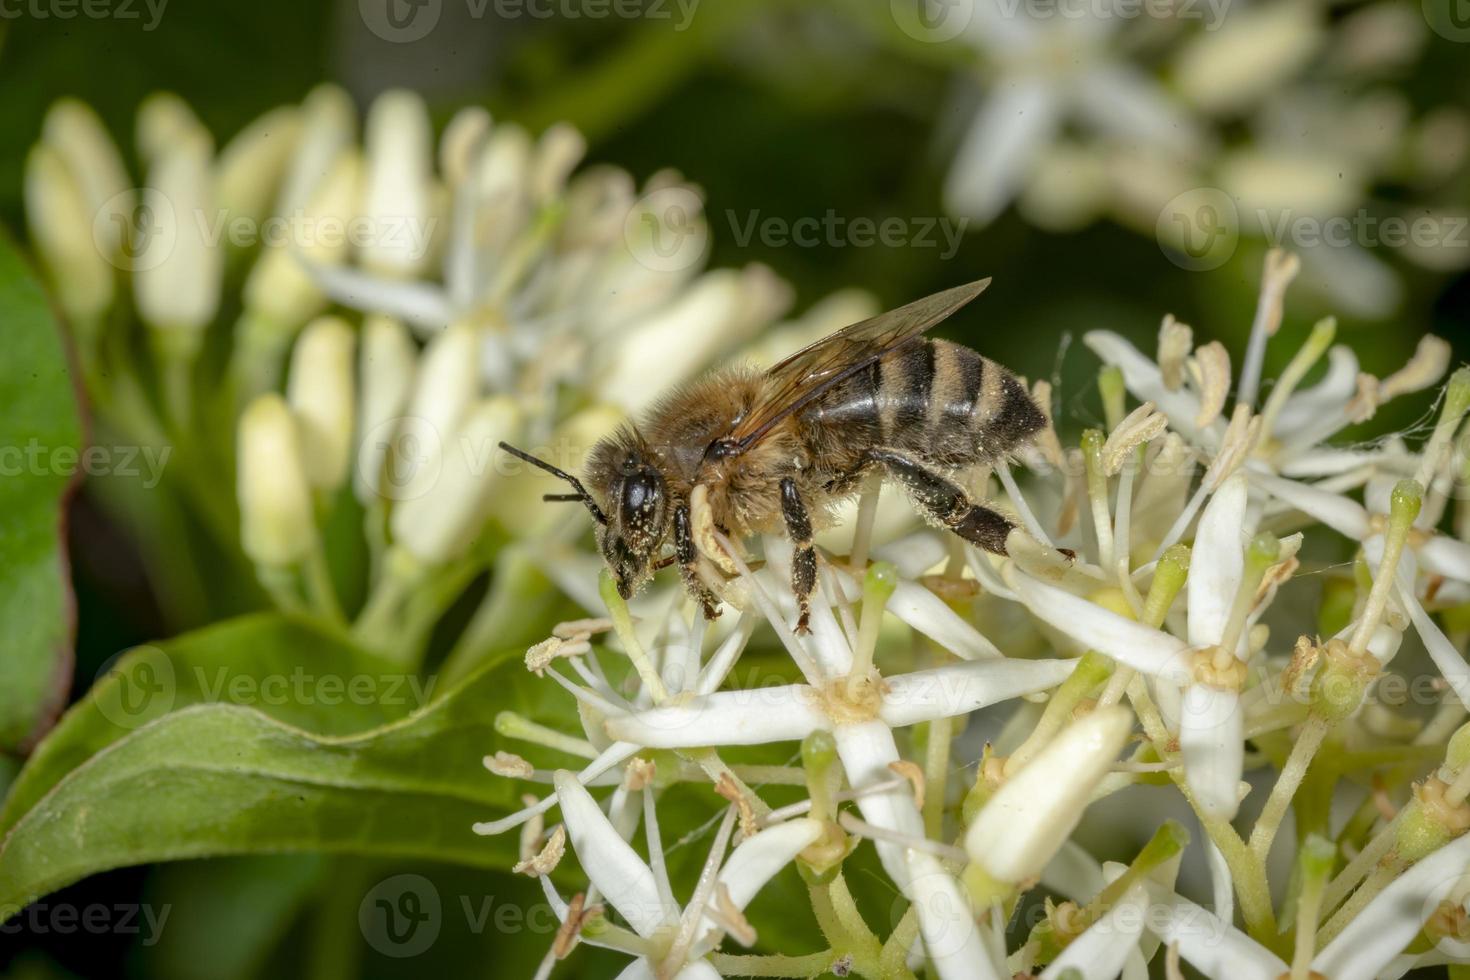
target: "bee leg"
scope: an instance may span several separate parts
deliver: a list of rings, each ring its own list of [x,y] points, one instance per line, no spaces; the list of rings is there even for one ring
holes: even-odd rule
[[[697,569],[698,553],[693,539],[689,509],[686,505],[680,504],[674,510],[674,521],[675,556],[687,591],[700,603],[705,619],[711,620],[719,617],[718,599],[699,577]]]
[[[875,449],[868,452],[869,459],[880,464],[907,489],[915,501],[928,516],[966,540],[992,553],[1006,555],[1006,536],[1015,527],[1009,520],[989,508],[973,503],[962,487],[920,465],[902,454],[889,449]]]
[[[810,597],[815,588],[816,576],[816,556],[812,541],[812,526],[806,509],[794,481],[788,476],[780,481],[782,512],[794,548],[792,560],[792,587],[798,604],[799,616],[796,628],[798,633],[809,633]]]

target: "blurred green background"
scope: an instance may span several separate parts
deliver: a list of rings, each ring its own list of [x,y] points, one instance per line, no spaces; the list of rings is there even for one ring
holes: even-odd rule
[[[1064,427],[1095,419],[1094,359],[1072,340],[1091,328],[1118,329],[1149,351],[1162,314],[1172,313],[1238,354],[1249,330],[1265,242],[1246,234],[1219,267],[1195,272],[1174,263],[1147,227],[1105,214],[1072,228],[1046,227],[1010,206],[986,225],[973,220],[952,255],[939,226],[950,221],[943,189],[970,114],[1005,77],[990,55],[964,38],[929,44],[902,30],[901,1],[714,0],[647,6],[642,17],[588,16],[591,6],[566,0],[527,13],[519,5],[429,0],[441,19],[423,38],[400,44],[373,33],[371,0],[255,0],[249,3],[116,0],[91,17],[59,0],[8,0],[0,15],[0,219],[23,240],[23,161],[51,101],[70,94],[95,106],[135,167],[131,136],[135,107],[150,92],[166,88],[185,97],[221,143],[274,104],[297,101],[320,80],[342,83],[362,106],[387,87],[408,86],[424,94],[440,125],[462,105],[477,104],[535,131],[567,119],[589,136],[590,160],[616,163],[640,178],[674,166],[706,190],[715,267],[762,261],[795,285],[799,310],[837,288],[870,289],[885,308],[984,274],[996,280],[983,300],[945,330],[1031,377],[1057,377]],[[358,882],[333,882],[354,900],[315,906],[312,857],[281,857],[276,894],[257,894],[259,875],[231,884],[235,862],[219,861],[104,874],[52,898],[57,905],[156,903],[174,918],[155,943],[143,921],[139,932],[86,935],[18,920],[0,927],[0,961],[13,976],[246,976],[265,969],[292,975],[423,975],[431,970],[529,976],[551,935],[511,944],[494,925],[493,908],[524,900],[533,883],[458,869],[429,870],[447,907],[444,934],[428,955],[401,962],[363,948],[354,919]],[[1260,102],[1286,100],[1297,77],[1337,98],[1388,92],[1406,114],[1402,142],[1452,143],[1464,130],[1417,132],[1413,125],[1436,109],[1470,107],[1470,43],[1430,12],[1431,3],[1307,4],[1320,36],[1314,54]],[[1358,350],[1364,369],[1383,376],[1400,366],[1426,331],[1450,338],[1461,361],[1470,353],[1470,241],[1461,229],[1459,246],[1447,237],[1438,268],[1406,261],[1389,247],[1367,249],[1400,279],[1401,299],[1385,315],[1357,315],[1337,309],[1329,297],[1294,292],[1266,374],[1272,376],[1318,316],[1339,312],[1340,338]],[[76,690],[84,689],[109,657],[161,629],[123,535],[80,502],[71,516],[81,629]],[[898,218],[915,235],[928,226],[936,244],[864,245],[842,238],[807,246],[741,238],[750,220],[821,220],[830,213],[845,220]],[[1381,214],[1470,206],[1470,177],[1462,160],[1431,182],[1409,180],[1389,166],[1363,179],[1362,206]],[[1419,32],[1411,53],[1362,73],[1331,63],[1355,19],[1367,12]],[[1167,92],[1177,83],[1174,39],[1150,37],[1158,25],[1131,20],[1118,29],[1121,53]],[[1209,117],[1215,147],[1248,147],[1261,135],[1256,109]],[[1378,432],[1411,425],[1421,405],[1410,398],[1372,422]],[[1223,29],[1251,8],[1227,5]]]

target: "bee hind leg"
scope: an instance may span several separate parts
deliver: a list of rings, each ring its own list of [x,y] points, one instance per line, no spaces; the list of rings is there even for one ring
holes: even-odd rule
[[[793,479],[786,477],[780,483],[782,512],[785,523],[793,544],[792,566],[791,570],[793,591],[798,605],[799,615],[796,629],[799,634],[809,632],[810,597],[815,588],[816,576],[816,556],[812,541],[812,528],[808,513]]]
[[[891,476],[905,487],[918,505],[928,516],[964,539],[990,552],[1001,555],[1006,555],[1006,538],[1015,525],[994,510],[972,502],[964,489],[950,480],[924,467],[901,453],[888,449],[875,449],[868,452],[869,459],[883,466]]]
[[[704,616],[708,620],[713,620],[720,615],[718,598],[701,579],[698,572],[698,552],[692,535],[690,512],[686,505],[681,504],[674,509],[674,528],[675,556],[685,588],[695,600],[699,602]]]

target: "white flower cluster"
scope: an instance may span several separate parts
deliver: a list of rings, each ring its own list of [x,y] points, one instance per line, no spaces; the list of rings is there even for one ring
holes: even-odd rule
[[[389,90],[369,106],[359,141],[356,112],[345,91],[323,85],[298,104],[273,108],[220,148],[183,99],[165,93],[149,98],[138,112],[137,145],[146,178],[135,188],[116,146],[92,109],[71,99],[53,105],[27,166],[26,201],[35,248],[69,321],[99,423],[130,441],[175,448],[184,498],[204,514],[225,554],[243,553],[278,606],[342,622],[323,531],[351,493],[366,516],[364,536],[373,550],[371,597],[358,625],[359,635],[386,649],[402,638],[382,632],[405,617],[404,602],[434,574],[454,568],[443,588],[465,584],[464,563],[491,515],[518,537],[546,530],[548,508],[527,509],[533,494],[508,491],[498,441],[524,439],[574,468],[590,442],[670,385],[773,336],[788,348],[868,311],[864,297],[839,296],[773,335],[768,328],[790,303],[791,289],[764,266],[705,271],[708,237],[700,191],[670,171],[654,174],[640,188],[629,173],[609,165],[578,169],[586,145],[574,128],[556,125],[537,137],[476,107],[456,112],[436,141],[426,105],[414,92]]]
[[[1470,893],[1470,674],[1462,654],[1470,573],[1463,419],[1470,404],[1470,368],[1448,380],[1430,436],[1349,447],[1327,441],[1392,397],[1435,387],[1449,370],[1449,346],[1429,337],[1406,367],[1384,379],[1366,374],[1324,320],[1269,387],[1261,373],[1296,260],[1271,253],[1250,345],[1237,371],[1218,342],[1196,346],[1191,328],[1166,317],[1153,356],[1106,331],[1085,338],[1104,363],[1099,382],[1108,429],[1085,432],[1073,452],[1049,429],[1030,453],[1037,478],[1025,497],[1003,463],[972,480],[982,498],[997,478],[1020,525],[998,559],[931,529],[910,530],[868,552],[876,506],[868,499],[846,555],[839,539],[824,549],[809,635],[794,631],[787,542],[773,538],[728,586],[726,615],[708,625],[672,586],[627,608],[605,575],[593,600],[594,558],[569,559],[564,580],[598,618],[568,623],[528,652],[526,666],[575,698],[583,730],[568,734],[507,713],[497,725],[503,735],[578,760],[577,769],[544,770],[506,749],[485,759],[493,774],[549,787],[522,810],[476,826],[483,835],[521,828],[522,872],[538,877],[564,925],[540,970],[544,977],[580,942],[632,956],[623,977],[905,975],[924,969],[946,978],[1147,976],[1151,959],[1177,977],[1181,958],[1212,978],[1397,976],[1414,965],[1464,961]],[[660,825],[660,801],[678,783],[708,784],[729,804],[710,811],[711,852],[685,902],[676,899]],[[1191,835],[1149,804],[1093,822],[1091,804],[1150,785],[1171,787],[1198,827],[1212,885],[1208,909],[1187,897],[1180,865]],[[821,934],[796,951],[761,944],[758,891],[789,863],[797,867]],[[865,859],[865,841],[907,907],[886,937],[875,933],[846,884],[845,863]],[[1395,655],[1412,629],[1438,669],[1418,710],[1393,702]],[[772,682],[737,668],[770,627],[799,679]],[[587,883],[568,900],[557,886],[568,841]],[[1146,842],[1126,865],[1099,860],[1079,843],[1085,837],[1113,856]],[[791,747],[785,765],[751,753],[772,742]],[[1358,549],[1349,565],[1331,565],[1341,535]],[[1034,910],[1018,941],[1007,924]]]
[[[1453,190],[1470,160],[1470,118],[1459,104],[1437,100],[1424,109],[1387,83],[1426,59],[1443,15],[1392,2],[1342,4],[1311,0],[1250,4],[1132,0],[976,0],[950,8],[945,15],[967,27],[950,44],[973,48],[953,110],[969,118],[945,184],[946,206],[955,213],[987,223],[1014,203],[1026,221],[1048,230],[1073,230],[1105,217],[1159,240],[1191,268],[1213,268],[1227,260],[1239,241],[1290,247],[1302,256],[1305,286],[1342,313],[1382,319],[1398,309],[1406,290],[1389,252],[1427,269],[1455,270],[1470,262],[1465,212]]]

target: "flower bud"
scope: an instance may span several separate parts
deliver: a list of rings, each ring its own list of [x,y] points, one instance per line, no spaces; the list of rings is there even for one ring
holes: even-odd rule
[[[407,414],[427,426],[430,435],[446,440],[454,430],[460,418],[478,395],[480,340],[478,330],[466,324],[455,324],[444,330],[428,344],[423,353],[420,372],[415,383]]]
[[[456,187],[468,177],[479,152],[491,130],[492,118],[486,110],[478,106],[467,106],[460,109],[447,124],[441,137],[439,147],[439,167],[450,187]]]
[[[301,131],[301,112],[293,106],[282,106],[268,111],[241,130],[220,152],[216,167],[217,204],[229,219],[245,218],[258,228],[267,216],[277,191],[277,187]]]
[[[418,235],[404,232],[424,227],[430,219],[432,137],[426,108],[420,96],[405,90],[389,90],[378,97],[372,105],[366,123],[365,143],[368,163],[362,210],[374,229],[367,242],[361,244],[359,254],[363,265],[374,273],[395,278],[412,278],[423,270],[428,255],[415,245]]]
[[[239,421],[237,491],[240,505],[242,547],[248,557],[258,565],[272,568],[290,566],[302,560],[315,544],[316,536],[311,497],[303,466],[297,424],[284,400],[274,393],[259,397],[246,408]]]
[[[530,187],[533,197],[539,202],[544,203],[558,196],[565,188],[570,175],[585,155],[587,147],[585,137],[574,127],[564,122],[551,127],[543,133],[537,145],[530,174]]]
[[[375,499],[380,491],[382,474],[397,418],[402,414],[412,389],[418,355],[418,348],[401,322],[383,316],[370,316],[364,321],[360,363],[361,392],[358,409],[358,462],[354,477],[354,489],[359,500],[365,504]]]
[[[96,246],[104,251],[104,257],[111,260],[119,254],[129,229],[136,201],[131,181],[116,145],[94,111],[84,103],[70,98],[63,98],[54,103],[47,114],[42,131],[42,140],[59,154],[74,178],[86,204],[86,211]]]
[[[743,270],[720,270],[708,273],[664,310],[648,318],[609,350],[609,362],[600,385],[600,396],[633,412],[647,405],[665,389],[686,379],[721,352],[736,346],[763,327],[790,302],[790,288],[765,266],[753,265]]]
[[[245,305],[251,312],[282,329],[292,330],[325,308],[328,301],[302,263],[326,266],[340,265],[348,258],[349,244],[344,234],[333,238],[313,233],[304,240],[263,250],[244,284],[243,297]],[[344,228],[353,215],[360,187],[361,163],[355,154],[344,153],[337,158],[301,212],[301,226],[307,229],[322,229],[334,225]]]
[[[171,144],[157,158],[150,171],[148,187],[144,190],[143,201],[153,223],[146,242],[139,242],[135,280],[136,302],[142,319],[185,351],[197,349],[204,330],[217,313],[223,269],[223,251],[209,240],[213,215],[214,193],[211,169],[211,145],[206,134],[193,132]]]
[[[136,143],[140,160],[149,167],[179,143],[197,135],[207,135],[207,131],[186,101],[173,92],[156,92],[145,98],[138,109],[136,129]]]
[[[81,190],[60,153],[43,143],[32,148],[26,160],[25,199],[28,225],[39,256],[54,286],[57,299],[70,319],[82,326],[98,318],[110,307],[114,294],[114,273],[92,238],[92,213]]]
[[[996,791],[968,829],[964,846],[979,875],[967,874],[967,881],[974,877],[1013,886],[1036,878],[1074,830],[1095,788],[1113,765],[1132,728],[1131,712],[1115,706],[1098,709],[1068,726],[1029,763]]]
[[[471,409],[443,447],[435,481],[423,494],[399,502],[392,513],[391,526],[395,542],[427,566],[439,565],[461,556],[472,544],[483,523],[497,472],[493,462],[498,442],[515,438],[520,414],[515,402],[507,396],[487,400]]]
[[[355,382],[353,361],[355,338],[352,328],[340,317],[326,316],[313,321],[305,328],[293,351],[288,384],[288,402],[298,422],[307,481],[312,488],[331,493],[340,487],[345,479],[350,456],[355,405]]]
[[[353,148],[356,132],[355,108],[346,92],[334,85],[324,84],[313,89],[302,102],[300,109],[300,137],[296,142],[282,182],[276,206],[276,212],[289,218],[299,210],[306,208],[344,153]],[[355,210],[357,201],[355,193],[348,207],[341,210],[345,214]]]

